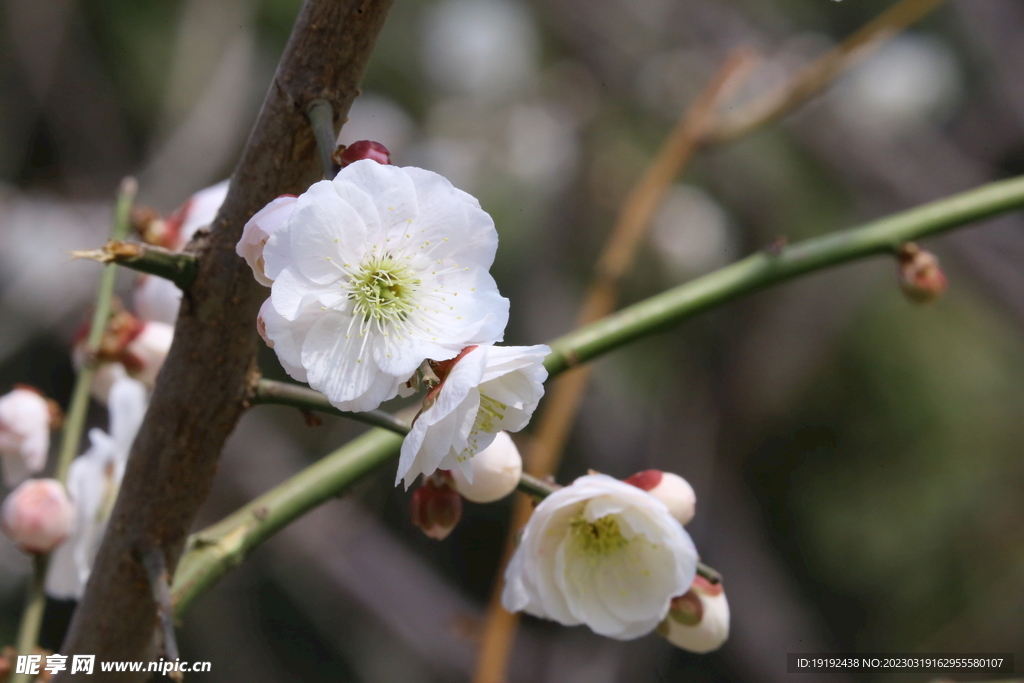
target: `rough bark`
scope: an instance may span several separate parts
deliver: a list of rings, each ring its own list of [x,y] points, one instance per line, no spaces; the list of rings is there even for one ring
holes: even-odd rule
[[[147,660],[152,656],[157,615],[140,554],[157,547],[164,552],[172,573],[198,508],[207,496],[223,444],[246,406],[246,396],[253,379],[258,342],[254,320],[267,291],[255,282],[245,262],[233,251],[246,220],[277,195],[300,193],[320,176],[314,137],[303,111],[311,100],[322,97],[333,104],[337,121],[343,119],[356,95],[369,55],[393,0],[307,0],[300,12],[275,77],[232,179],[230,190],[210,232],[196,238],[189,249],[199,254],[198,274],[186,293],[169,355],[157,381],[152,401],[132,451],[117,502],[84,596],[76,612],[62,650],[66,654],[96,654],[96,672],[89,676],[62,674],[56,680],[123,681],[144,679],[146,674],[100,673],[98,661]]]

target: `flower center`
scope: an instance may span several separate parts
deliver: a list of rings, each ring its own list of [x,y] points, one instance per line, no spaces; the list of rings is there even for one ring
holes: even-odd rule
[[[358,272],[352,277],[349,297],[354,303],[354,313],[368,322],[393,322],[404,321],[414,308],[413,295],[421,283],[410,268],[389,255],[372,257],[360,265]]]
[[[574,544],[578,550],[587,555],[607,555],[628,545],[628,540],[622,535],[616,515],[607,515],[592,522],[587,521],[581,512],[570,520],[570,530]]]

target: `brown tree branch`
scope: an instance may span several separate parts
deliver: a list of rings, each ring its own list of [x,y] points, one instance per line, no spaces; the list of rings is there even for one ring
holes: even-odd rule
[[[165,553],[168,571],[173,572],[198,508],[207,496],[223,445],[245,407],[255,369],[258,340],[254,319],[267,291],[255,282],[246,263],[234,253],[245,221],[272,199],[284,193],[299,194],[321,175],[313,132],[304,113],[309,103],[319,97],[333,104],[336,122],[344,119],[357,93],[362,74],[393,0],[307,0],[301,9],[278,69],[211,232],[198,236],[188,248],[199,257],[197,276],[187,291],[176,326],[174,342],[157,383],[147,415],[133,448],[119,496],[84,596],[77,609],[62,651],[66,654],[95,654],[98,660],[145,660],[152,656],[157,616],[147,574],[138,558],[143,551],[157,547]],[[60,674],[58,681],[140,680],[146,674],[98,673],[90,676]]]

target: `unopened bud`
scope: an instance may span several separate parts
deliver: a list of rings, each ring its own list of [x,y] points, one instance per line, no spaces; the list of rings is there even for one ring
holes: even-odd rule
[[[62,484],[54,479],[31,479],[19,485],[5,500],[0,515],[4,533],[26,552],[40,554],[50,552],[63,542],[71,532],[74,520],[74,509]]]
[[[713,584],[698,575],[687,593],[672,599],[668,617],[658,626],[658,632],[674,645],[683,649],[701,654],[717,650],[727,640],[729,632],[730,612],[722,584]]]
[[[906,243],[900,248],[897,258],[897,281],[901,289],[910,301],[917,303],[927,303],[936,299],[944,292],[947,286],[947,279],[940,267],[937,257],[932,253],[922,249],[914,243]]]
[[[342,168],[358,160],[369,159],[384,165],[391,165],[390,153],[384,145],[378,142],[363,140],[352,143],[346,147],[340,147],[333,153],[332,159]]]
[[[490,503],[505,497],[514,491],[522,473],[522,458],[511,437],[506,431],[496,433],[493,443],[469,459],[469,463],[472,470],[472,484],[459,468],[451,470],[455,488],[467,500],[477,503]]]
[[[664,503],[668,508],[671,514],[683,525],[687,524],[695,517],[696,495],[691,485],[683,478],[675,474],[658,470],[647,470],[635,474],[624,480],[630,484],[646,491]]]
[[[50,431],[59,417],[59,408],[33,388],[22,385],[0,398],[0,459],[2,463],[4,481],[9,486],[15,486],[31,475],[43,469],[45,465],[50,443]]]
[[[462,514],[462,499],[453,486],[451,475],[446,471],[441,470],[434,473],[412,494],[410,510],[412,522],[422,530],[427,536],[436,540],[442,540],[448,536],[458,523]]]
[[[171,234],[172,226],[166,221],[152,208],[138,205],[132,207],[130,214],[130,225],[139,235],[142,240],[146,243],[171,249],[177,236]]]

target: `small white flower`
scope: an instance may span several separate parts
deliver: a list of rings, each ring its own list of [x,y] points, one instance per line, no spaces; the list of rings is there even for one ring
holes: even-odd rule
[[[674,645],[680,648],[700,654],[707,653],[719,649],[729,637],[730,611],[723,587],[719,584],[712,584],[698,575],[690,590],[685,594],[673,599],[669,615],[659,627],[658,632]]]
[[[21,483],[5,500],[0,515],[4,532],[25,551],[31,553],[48,553],[64,541],[71,530],[74,512],[63,485],[55,479],[31,479]]]
[[[667,615],[672,597],[685,593],[696,575],[697,552],[688,534],[658,499],[635,487],[603,474],[582,476],[572,484],[549,495],[537,506],[524,530],[521,541],[506,571],[502,603],[509,611],[523,611],[567,625],[585,624],[599,634],[623,640],[639,637],[654,629]]]
[[[126,311],[121,311],[112,317],[105,334],[98,357],[99,362],[90,387],[91,392],[98,401],[106,403],[111,387],[118,379],[127,376],[140,380],[149,388],[153,387],[173,340],[174,327],[170,324],[153,321],[141,321]],[[78,369],[83,368],[88,357],[86,343],[87,329],[73,350],[73,358]]]
[[[220,207],[226,198],[229,187],[229,180],[225,180],[199,191],[194,194],[166,220],[170,225],[173,236],[168,245],[172,250],[182,250],[199,230],[207,227],[213,222]]]
[[[309,385],[323,393],[339,410],[368,411],[393,396],[425,359],[450,360],[466,345],[500,341],[508,317],[508,300],[501,297],[489,271],[497,246],[497,235],[490,217],[471,196],[455,188],[440,175],[421,169],[381,165],[366,159],[343,168],[333,181],[319,181],[297,199],[286,224],[272,233],[263,250],[265,276],[272,281],[271,306],[281,319],[272,324],[265,308],[266,333],[278,349],[286,327]]]
[[[67,488],[75,510],[75,522],[74,529],[68,541],[59,547],[52,556],[46,580],[46,593],[57,598],[80,598],[114,504],[132,444],[144,418],[148,401],[146,388],[142,383],[128,377],[121,377],[111,388],[109,398],[110,434],[98,429],[89,430],[90,448],[72,462],[68,474]]]
[[[179,311],[182,293],[178,286],[171,281],[154,275],[144,275],[138,280],[133,292],[133,298],[134,308],[139,318],[144,321],[159,322],[174,326]]]
[[[286,224],[295,206],[297,198],[290,195],[284,195],[275,199],[257,213],[245,224],[242,235],[236,246],[236,253],[247,261],[257,281],[264,286],[270,287],[274,282],[266,276],[263,250],[271,235]]]
[[[511,437],[507,432],[501,431],[496,434],[492,443],[469,460],[472,473],[472,482],[458,468],[450,470],[457,492],[468,500],[478,503],[489,503],[502,499],[516,489],[522,473],[522,458]]]
[[[544,345],[525,347],[505,347],[481,345],[466,348],[450,367],[444,367],[442,383],[430,391],[425,402],[426,407],[415,420],[402,445],[395,485],[404,479],[407,489],[419,474],[429,475],[439,468],[449,470],[460,469],[469,483],[473,482],[473,469],[469,460],[490,445],[499,431],[518,431],[527,425],[544,391],[543,383],[548,376],[542,362],[551,349]]]
[[[663,502],[669,509],[672,514],[681,524],[686,525],[694,518],[696,510],[696,494],[688,481],[676,474],[652,469],[637,473],[624,480],[628,483],[646,491]]]
[[[34,390],[26,388],[17,388],[0,398],[0,458],[2,465],[4,482],[9,487],[15,486],[32,474],[41,471],[45,465],[50,443],[51,410],[44,397]]]

